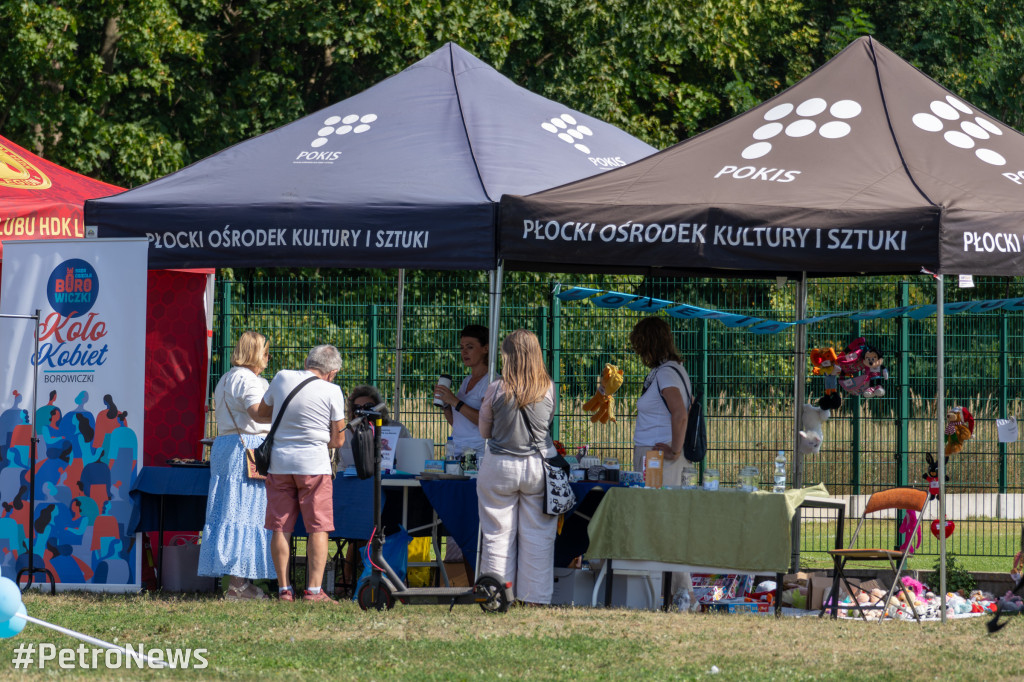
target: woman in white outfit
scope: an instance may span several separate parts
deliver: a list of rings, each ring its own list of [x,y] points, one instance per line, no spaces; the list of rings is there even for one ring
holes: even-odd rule
[[[489,333],[487,328],[480,325],[467,325],[460,334],[460,355],[463,363],[471,372],[462,382],[457,392],[453,392],[450,388],[440,385],[434,387],[434,396],[445,403],[444,410],[445,418],[452,427],[453,442],[456,455],[461,455],[468,449],[474,449],[479,460],[484,454],[484,439],[479,430],[479,412],[488,384],[489,347],[488,343]]]
[[[553,567],[557,517],[545,513],[545,482],[543,458],[556,455],[550,435],[550,425],[555,407],[554,386],[544,366],[539,341],[533,333],[520,329],[508,335],[502,344],[502,376],[488,387],[480,412],[480,433],[489,440],[477,483],[478,502],[482,537],[481,575],[494,575],[504,582],[511,582],[516,599],[533,604],[550,604],[553,588]]]
[[[674,342],[670,328],[662,318],[648,316],[637,323],[630,334],[630,345],[644,364],[651,369],[644,382],[642,394],[638,400],[634,437],[634,471],[642,471],[646,452],[650,450],[660,450],[664,456],[663,485],[678,486],[682,484],[682,469],[686,462],[682,454],[688,419],[688,412],[692,395],[690,380]]]
[[[465,327],[460,334],[459,348],[461,360],[471,373],[463,380],[457,392],[439,384],[434,386],[434,396],[444,402],[444,416],[452,428],[452,439],[455,455],[460,456],[470,449],[475,452],[478,469],[485,451],[485,441],[479,430],[479,412],[489,381],[489,329],[481,325],[473,324]],[[446,562],[463,561],[470,583],[474,582],[474,567],[464,558],[461,550],[449,536],[446,541]]]
[[[671,329],[662,318],[648,317],[637,322],[630,335],[631,346],[644,364],[651,369],[644,382],[642,394],[638,400],[634,437],[634,470],[641,472],[647,450],[659,450],[664,454],[663,471],[663,485],[678,486],[682,484],[682,472],[687,460],[682,455],[692,394],[691,383],[673,339]],[[670,585],[672,593],[685,589],[689,596],[692,609],[698,606],[689,573],[673,572]]]
[[[232,368],[221,377],[214,391],[218,434],[211,448],[211,473],[206,517],[200,549],[198,574],[205,576],[231,576],[225,598],[229,600],[266,599],[265,593],[249,581],[256,579],[278,578],[270,554],[271,532],[264,529],[266,498],[264,481],[247,477],[246,449],[260,445],[270,428],[268,421],[257,414],[257,409],[269,383],[260,376],[269,362],[269,345],[263,335],[253,331],[244,331],[230,357]]]

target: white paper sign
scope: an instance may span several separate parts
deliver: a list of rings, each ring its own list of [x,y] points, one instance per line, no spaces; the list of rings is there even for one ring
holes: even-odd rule
[[[1018,428],[1015,416],[1008,419],[996,419],[998,437],[998,441],[1004,443],[1012,443],[1018,441]]]
[[[972,275],[968,275],[961,274],[959,277],[959,288],[974,288],[975,286]]]
[[[381,467],[382,471],[394,471],[396,467],[395,463],[397,447],[401,426],[384,426],[381,430]]]

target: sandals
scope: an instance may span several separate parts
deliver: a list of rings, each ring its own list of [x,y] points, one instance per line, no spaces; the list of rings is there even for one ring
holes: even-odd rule
[[[247,581],[244,587],[240,589],[233,587],[229,587],[225,592],[224,599],[228,601],[259,600],[263,600],[268,599],[267,595],[259,588],[252,583]]]

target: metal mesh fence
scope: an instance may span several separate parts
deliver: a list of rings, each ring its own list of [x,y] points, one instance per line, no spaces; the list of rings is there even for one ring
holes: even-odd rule
[[[333,343],[345,361],[338,381],[346,391],[361,383],[375,384],[413,434],[442,446],[450,429],[431,401],[431,388],[440,372],[464,376],[457,350],[459,330],[469,323],[487,324],[488,286],[486,273],[407,272],[401,344],[396,336],[398,277],[394,271],[323,271],[302,279],[237,271],[218,283],[213,382],[227,369],[226,359],[240,332],[251,328],[266,334],[272,345],[268,378],[278,369],[301,367],[306,351],[317,343]],[[697,278],[673,279],[508,273],[504,287],[501,333],[522,327],[537,332],[560,397],[553,435],[571,449],[586,443],[594,454],[630,465],[635,407],[647,370],[629,348],[628,333],[641,316],[625,308],[609,310],[584,302],[560,302],[555,291],[577,285],[637,294],[729,312],[791,322],[797,287],[768,281]],[[835,495],[865,495],[892,485],[924,486],[925,453],[935,453],[935,317],[862,320],[837,317],[808,326],[808,348],[832,346],[838,351],[859,335],[883,350],[890,375],[883,397],[868,399],[849,396],[826,424],[821,452],[803,459],[803,483],[823,483]],[[946,403],[966,406],[976,418],[975,437],[947,465],[947,516],[971,531],[955,533],[949,549],[960,555],[1009,556],[1015,552],[1024,504],[1024,472],[1019,444],[997,442],[995,421],[1017,414],[1021,402],[1024,317],[1017,312],[946,315]],[[756,465],[767,482],[776,450],[793,450],[794,331],[760,335],[707,320],[681,320],[666,316],[696,389],[703,391],[708,425],[708,467],[718,468],[723,483],[734,484],[743,465]],[[934,281],[929,277],[810,280],[808,284],[807,317],[934,302]],[[593,424],[581,405],[595,392],[604,363],[614,363],[625,371],[625,382],[616,395],[616,423]],[[1012,278],[976,279],[976,289],[947,289],[947,302],[1024,296],[1024,282]],[[819,536],[803,538],[804,550],[824,549],[831,541],[824,523]],[[816,403],[824,384],[808,370],[806,401]],[[888,536],[864,539],[881,546],[898,543],[895,524]],[[396,349],[403,353],[400,395],[395,392]],[[921,552],[938,551],[928,542]],[[926,511],[933,519],[937,504]]]

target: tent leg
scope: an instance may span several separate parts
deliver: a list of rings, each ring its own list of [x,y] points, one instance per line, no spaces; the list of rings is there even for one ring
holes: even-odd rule
[[[802,488],[803,468],[802,456],[799,451],[800,438],[799,432],[802,428],[802,406],[805,400],[806,376],[807,324],[795,325],[794,409],[793,454],[791,462],[792,488]],[[791,558],[791,572],[799,572],[801,551],[800,544],[800,510],[797,508],[791,530],[792,553]],[[807,315],[807,279],[806,272],[801,272],[797,287],[795,306],[795,320],[805,319]]]
[[[938,520],[944,531],[946,493],[945,486],[944,440],[945,420],[944,353],[944,277],[939,273],[936,277],[936,381],[937,441],[936,458],[938,462],[939,499]],[[946,538],[944,532],[940,532],[939,537],[940,560],[939,564],[941,621],[946,623]]]
[[[499,332],[501,318],[500,309],[503,290],[503,263],[499,262],[496,270],[489,271],[489,316],[488,320],[489,338],[489,381],[493,381],[496,375],[496,363],[500,341]]]
[[[396,333],[394,392],[392,403],[393,420],[400,420],[400,410],[402,379],[403,332],[404,291],[405,285],[405,269],[399,269],[398,273],[397,294]]]

